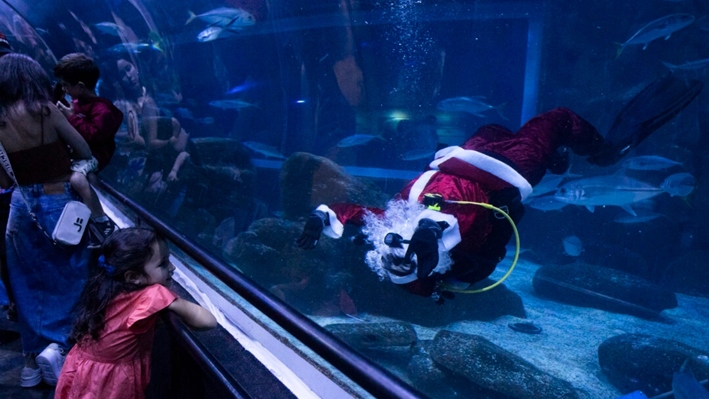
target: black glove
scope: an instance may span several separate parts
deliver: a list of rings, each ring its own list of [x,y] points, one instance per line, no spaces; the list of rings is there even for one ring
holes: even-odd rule
[[[608,143],[603,143],[600,151],[593,155],[587,158],[587,161],[592,164],[603,167],[610,166],[617,162],[627,153],[627,149],[623,151],[618,151],[612,144]]]
[[[431,219],[421,219],[419,224],[411,239],[404,258],[404,264],[412,264],[414,253],[417,258],[416,262],[417,266],[417,277],[420,279],[425,279],[437,265],[439,260],[438,251],[438,240],[442,235],[442,229],[440,225]]]
[[[327,223],[329,226],[329,220],[325,212],[315,210],[309,217],[304,227],[302,234],[297,238],[296,243],[299,247],[305,250],[309,250],[315,248],[325,226]]]
[[[550,158],[548,163],[547,168],[551,173],[559,175],[565,173],[569,169],[570,163],[570,158],[569,154],[568,147],[560,147]]]

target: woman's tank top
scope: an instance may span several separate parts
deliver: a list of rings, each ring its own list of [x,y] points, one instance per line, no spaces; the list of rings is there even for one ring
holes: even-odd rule
[[[59,139],[54,142],[27,149],[14,152],[7,154],[18,182],[21,185],[39,184],[48,182],[52,182],[71,173],[71,160],[66,145]]]

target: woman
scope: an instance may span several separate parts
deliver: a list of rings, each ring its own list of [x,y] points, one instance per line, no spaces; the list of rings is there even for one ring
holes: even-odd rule
[[[144,164],[142,173],[148,180],[141,189],[146,201],[153,203],[157,209],[167,210],[173,217],[180,205],[179,194],[175,199],[175,194],[184,189],[184,184],[176,184],[183,176],[183,167],[190,155],[187,149],[189,136],[175,118],[162,116],[156,102],[141,83],[139,70],[131,60],[123,58],[106,61],[104,69],[115,79],[112,88],[116,93],[115,105],[124,112],[125,120],[116,137],[119,142],[119,154],[128,156],[128,167],[123,170],[129,173],[136,171],[129,165]],[[118,180],[125,182],[136,181],[135,176],[128,176]]]
[[[89,251],[84,240],[77,246],[67,247],[55,244],[47,233],[53,230],[66,202],[80,199],[69,183],[71,162],[68,146],[73,151],[71,156],[74,160],[91,159],[90,147],[50,100],[51,86],[50,78],[38,63],[25,55],[10,54],[0,58],[0,141],[3,145],[19,186],[13,191],[6,235],[7,259],[10,281],[14,291],[25,363],[21,373],[21,387],[34,387],[43,380],[50,384],[56,384],[64,359],[64,353],[69,349],[68,338],[72,324],[71,311],[78,300],[88,274]],[[14,184],[13,179],[1,168],[0,173],[0,187],[7,189]]]

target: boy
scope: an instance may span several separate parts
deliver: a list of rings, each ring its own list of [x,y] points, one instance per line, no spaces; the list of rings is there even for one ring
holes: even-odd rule
[[[95,192],[89,183],[89,173],[95,173],[106,167],[114,153],[116,147],[114,138],[123,120],[123,113],[108,100],[97,96],[95,90],[100,74],[98,67],[91,58],[81,53],[72,53],[64,56],[54,68],[54,74],[59,80],[65,92],[72,98],[72,103],[68,107],[58,101],[56,105],[72,125],[86,140],[97,163],[75,163],[72,167],[73,173],[70,180],[73,188],[78,192],[92,213],[89,248],[98,248],[106,237],[115,230],[115,226],[105,213]]]

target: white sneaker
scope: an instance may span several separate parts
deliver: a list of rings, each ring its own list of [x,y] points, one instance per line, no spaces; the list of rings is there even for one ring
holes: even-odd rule
[[[31,388],[39,385],[42,380],[42,373],[39,368],[35,369],[28,367],[23,367],[21,371],[21,377],[20,386],[24,388]]]
[[[47,384],[54,386],[56,385],[63,365],[66,357],[66,352],[55,343],[49,345],[37,356],[36,361],[42,372],[42,380]]]

